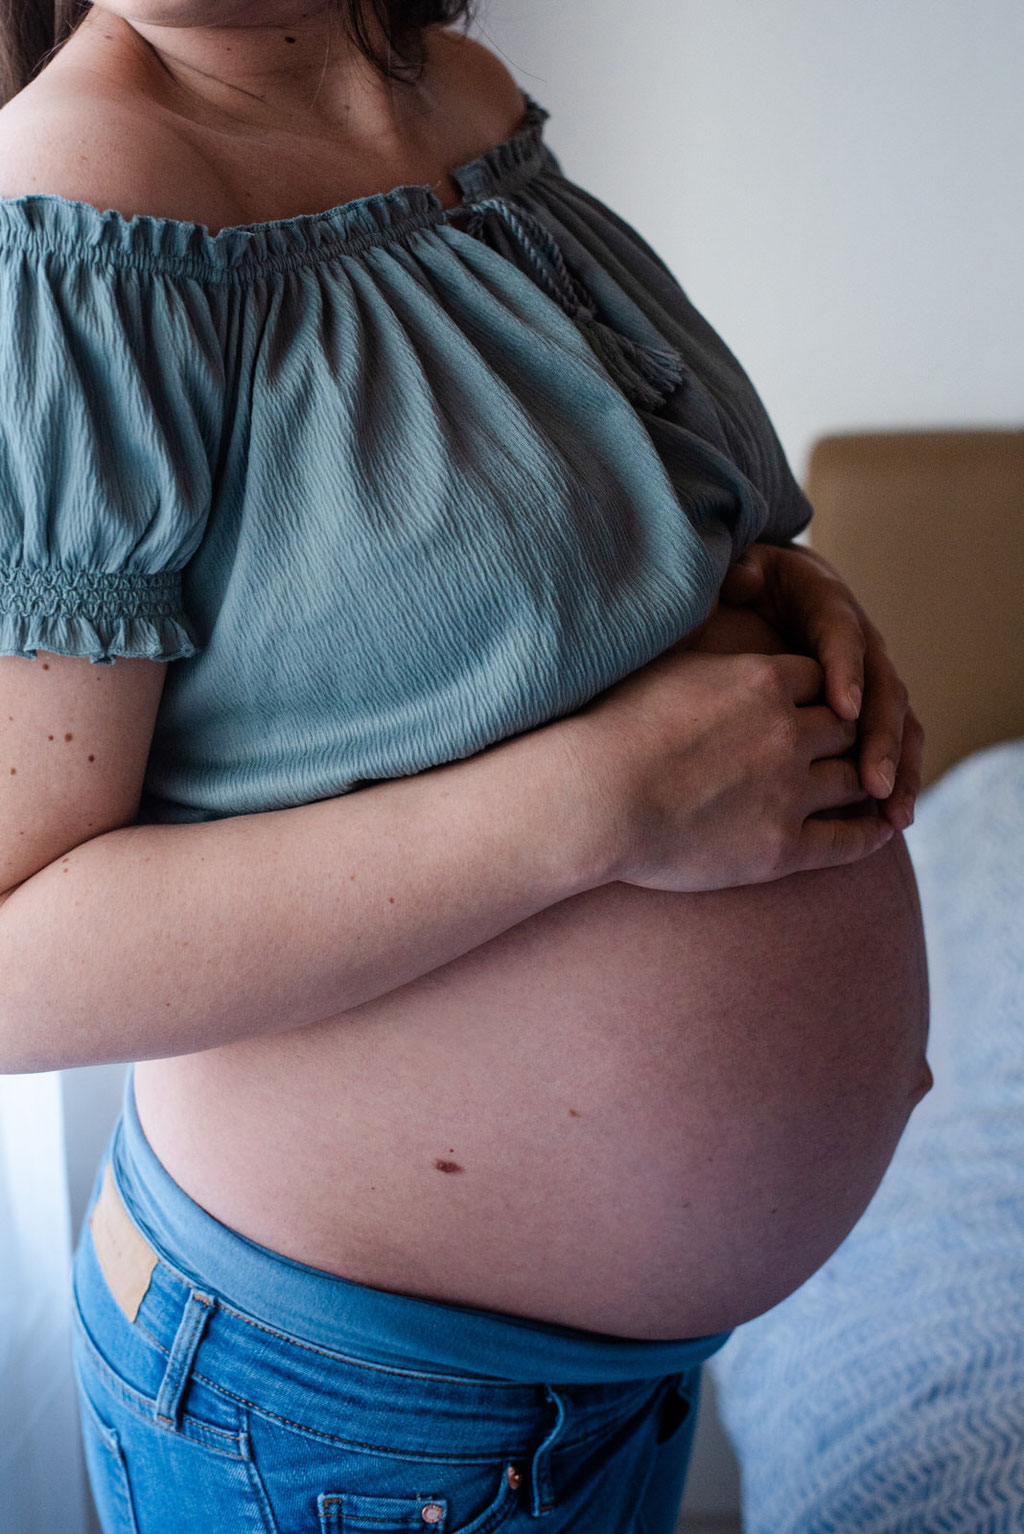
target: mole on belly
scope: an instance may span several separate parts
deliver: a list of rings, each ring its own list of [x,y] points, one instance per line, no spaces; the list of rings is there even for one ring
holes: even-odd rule
[[[450,1174],[461,1173],[465,1170],[461,1165],[456,1162],[442,1159],[435,1159],[434,1164],[435,1168],[443,1173]]]

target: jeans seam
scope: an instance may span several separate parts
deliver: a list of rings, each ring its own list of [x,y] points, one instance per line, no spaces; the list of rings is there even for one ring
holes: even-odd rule
[[[195,1366],[192,1371],[192,1377],[201,1381],[216,1392],[260,1415],[285,1425],[318,1440],[362,1452],[389,1453],[377,1446],[339,1437],[323,1432],[274,1412],[269,1408],[244,1396],[206,1375]],[[491,1452],[477,1458],[452,1460],[433,1456],[440,1463],[478,1463],[494,1457]],[[164,1354],[169,1356],[169,1350],[138,1321],[136,1325]],[[495,1452],[503,1456],[515,1457],[513,1452],[502,1449]],[[403,1452],[395,1451],[393,1457],[409,1457]]]
[[[120,1488],[123,1494],[125,1509],[130,1519],[132,1534],[139,1534],[134,1501],[128,1476],[119,1434],[115,1428],[103,1422],[97,1409],[94,1405],[79,1373],[77,1381],[80,1406],[84,1407],[91,1422],[106,1446],[107,1454],[116,1460],[116,1472]]]
[[[274,1328],[236,1309],[218,1297],[218,1306],[226,1314],[230,1314],[246,1324],[288,1344],[336,1361],[348,1363],[364,1370],[396,1376],[400,1378],[471,1386],[475,1388],[530,1391],[535,1387],[514,1381],[490,1380],[462,1375],[447,1375],[427,1371],[405,1370],[322,1347]]]
[[[284,1343],[332,1360],[364,1370],[410,1380],[466,1385],[491,1391],[495,1389],[533,1391],[536,1385],[515,1381],[490,1380],[462,1375],[447,1375],[424,1371],[403,1370],[360,1358],[354,1355],[324,1348],[308,1341],[274,1328],[238,1310],[220,1296],[213,1294],[218,1310]],[[145,1325],[140,1318],[133,1324],[169,1357],[170,1350]]]
[[[248,1414],[244,1414],[242,1426],[247,1447],[247,1467],[251,1487],[260,1506],[262,1518],[266,1534],[279,1534],[277,1522],[259,1470],[251,1451],[250,1427]]]
[[[490,1448],[475,1455],[452,1456],[403,1447],[393,1447],[338,1437],[293,1421],[216,1383],[194,1370],[194,1376],[247,1407],[256,1415],[284,1425],[308,1437],[356,1452],[366,1452],[391,1458],[421,1460],[428,1463],[459,1465],[485,1464],[493,1460],[522,1458],[528,1450],[521,1447],[511,1450],[504,1448],[494,1449]]]
[[[334,1444],[340,1447],[349,1447],[358,1452],[387,1452],[375,1446],[347,1439],[342,1439],[276,1413],[261,1404],[241,1395],[203,1373],[198,1368],[193,1368],[192,1375],[217,1392],[262,1416],[285,1425],[320,1441]],[[607,1433],[609,1425],[603,1424],[570,1439],[556,1446],[555,1453],[585,1445]],[[164,1354],[169,1356],[169,1350],[138,1320],[135,1324]],[[477,1463],[492,1457],[489,1453],[478,1459],[437,1460],[440,1463]],[[502,1449],[495,1452],[513,1459],[525,1451],[521,1449],[515,1450]],[[271,1332],[276,1336],[281,1336],[287,1341],[292,1340],[284,1334]],[[300,1342],[296,1343],[300,1346],[305,1346]],[[336,1355],[326,1354],[330,1358]],[[396,1453],[396,1457],[405,1457]]]

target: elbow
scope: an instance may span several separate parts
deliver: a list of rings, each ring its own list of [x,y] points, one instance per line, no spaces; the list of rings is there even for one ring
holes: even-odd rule
[[[32,1009],[24,1005],[25,982],[17,959],[24,946],[14,933],[12,911],[0,915],[0,1075],[33,1074],[62,1068],[66,1062],[52,1058],[52,1052],[42,1047],[43,1041],[38,1035],[40,1019],[32,1026]],[[20,886],[16,885],[0,893],[0,911]]]
[[[62,1051],[57,1040],[46,1036],[40,1019],[19,1015],[19,1008],[11,1005],[6,984],[3,997],[0,1001],[0,1076],[43,1073],[92,1062],[71,1058],[67,1046]]]
[[[31,1038],[12,1013],[8,995],[5,975],[4,995],[0,1003],[0,1076],[39,1073],[59,1068],[55,1062],[44,1057],[44,1052],[39,1049],[39,1041]]]
[[[12,1000],[11,976],[5,965],[3,972],[3,994],[0,998],[0,1076],[39,1073],[61,1068],[63,1063],[47,1057],[47,1052],[41,1047],[42,1039],[32,1036],[32,1030],[25,1026],[25,1020],[17,1016],[18,1009]]]
[[[40,1055],[19,1048],[9,1041],[5,1025],[0,1022],[0,1075],[41,1075],[45,1071],[63,1071],[64,1067],[53,1060],[46,1060]]]
[[[15,986],[15,977],[8,957],[1,957],[0,962],[0,1075],[20,1074],[25,1072],[13,1043],[17,1031],[12,1016]],[[17,886],[0,892],[0,909],[9,900]],[[6,929],[0,917],[0,939],[5,935]]]

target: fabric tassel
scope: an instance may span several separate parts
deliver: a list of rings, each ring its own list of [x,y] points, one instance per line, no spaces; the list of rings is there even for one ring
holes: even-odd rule
[[[685,366],[681,354],[673,348],[647,345],[611,328],[597,317],[597,311],[590,292],[568,268],[555,238],[534,216],[497,196],[470,205],[467,232],[498,247],[492,236],[488,241],[487,211],[499,215],[504,226],[514,235],[527,260],[527,270],[578,325],[600,362],[632,404],[641,409],[656,410],[685,378]],[[449,211],[464,215],[464,207]]]
[[[609,327],[595,317],[581,314],[576,317],[582,322],[581,327],[595,353],[630,401],[642,409],[655,410],[682,383],[685,372],[681,356],[677,351],[643,345]]]

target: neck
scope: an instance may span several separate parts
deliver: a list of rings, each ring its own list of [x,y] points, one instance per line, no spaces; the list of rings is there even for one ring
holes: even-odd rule
[[[133,6],[133,0],[103,0],[96,0],[77,30],[82,44],[117,48],[150,77],[165,103],[212,127],[285,133],[321,128],[344,132],[353,142],[365,141],[376,148],[407,141],[424,106],[418,88],[382,77],[349,39],[342,19],[326,0],[218,0],[166,0],[162,8],[152,4]],[[195,24],[198,10],[202,10],[202,25]]]

